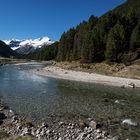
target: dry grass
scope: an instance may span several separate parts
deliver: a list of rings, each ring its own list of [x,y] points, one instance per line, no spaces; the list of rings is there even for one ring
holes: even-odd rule
[[[70,62],[63,62],[55,63],[55,66],[61,67],[61,68],[70,70],[81,71],[92,73],[95,73],[108,75],[122,77],[138,79],[140,79],[140,60],[135,61],[132,65],[127,66],[123,64],[113,63],[109,64],[105,62],[99,63],[86,64],[82,64],[78,61]]]
[[[55,65],[64,69],[70,69],[78,71],[92,72],[90,73],[94,72],[96,73],[109,75],[115,72],[117,72],[121,70],[126,66],[122,64],[112,63],[114,64],[109,64],[105,62],[99,63],[85,64],[81,64],[81,63],[77,61],[78,62],[64,62],[56,63]]]
[[[10,64],[17,63],[26,62],[27,60],[22,59],[18,59],[8,58],[0,57],[0,64]]]
[[[140,79],[140,65],[136,64],[132,64],[134,65],[129,66],[118,72],[113,75],[118,76],[130,78]]]

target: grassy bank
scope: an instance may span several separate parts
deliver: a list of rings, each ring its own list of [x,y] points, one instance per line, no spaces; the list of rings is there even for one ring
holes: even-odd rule
[[[140,60],[135,61],[133,64],[127,66],[127,65],[122,64],[114,63],[109,64],[105,62],[100,63],[84,64],[80,63],[79,61],[67,62],[58,62],[60,63],[55,62],[54,65],[60,67],[64,69],[79,71],[82,71],[92,73],[96,73],[106,75],[122,77],[129,78],[140,79]]]
[[[25,62],[28,60],[22,59],[8,58],[0,57],[0,65],[8,64],[12,64]]]

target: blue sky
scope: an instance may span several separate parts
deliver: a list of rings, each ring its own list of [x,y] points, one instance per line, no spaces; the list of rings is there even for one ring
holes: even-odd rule
[[[86,20],[92,15],[100,16],[106,12],[125,2],[127,0],[0,0],[0,19],[1,17],[0,24],[0,39],[10,39],[14,38],[18,39],[35,38],[46,36],[50,37],[53,40],[59,40],[60,37],[63,32],[68,30],[70,27],[74,27],[81,22],[81,21]]]

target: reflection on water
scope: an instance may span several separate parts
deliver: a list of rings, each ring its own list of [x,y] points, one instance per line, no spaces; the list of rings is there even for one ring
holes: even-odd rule
[[[121,122],[125,119],[131,119],[138,124],[140,119],[140,89],[123,89],[116,87],[112,87],[95,84],[89,84],[77,82],[73,82],[62,80],[56,80],[56,79],[37,76],[18,69],[13,66],[5,66],[0,68],[0,96],[3,96],[2,100],[10,106],[14,110],[18,113],[26,116],[31,118],[35,120],[47,119],[47,116],[53,115],[54,116],[60,116],[66,119],[78,119],[79,117],[86,118],[90,117],[94,118],[98,121],[100,121],[106,125],[110,125],[109,129],[111,130],[114,129],[116,133],[122,133],[122,135],[132,137],[136,137],[140,136],[140,126],[134,127],[124,128],[124,126],[121,126]]]

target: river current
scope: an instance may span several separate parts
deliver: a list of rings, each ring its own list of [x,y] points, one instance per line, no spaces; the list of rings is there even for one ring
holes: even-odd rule
[[[117,87],[106,86],[97,84],[93,84],[77,82],[70,81],[51,78],[40,76],[35,75],[30,73],[26,70],[21,69],[19,66],[12,65],[0,66],[0,97],[1,101],[8,105],[9,107],[17,113],[33,119],[34,120],[47,120],[47,116],[54,116],[72,120],[82,118],[93,118],[97,121],[101,122],[104,124],[109,125],[108,129],[116,134],[122,135],[127,138],[137,139],[140,135],[140,125],[139,127],[140,119],[140,89],[124,89]],[[122,122],[126,119],[131,120],[137,124],[137,126],[123,125]],[[44,66],[40,63],[29,63],[26,67],[35,68],[39,68]]]

